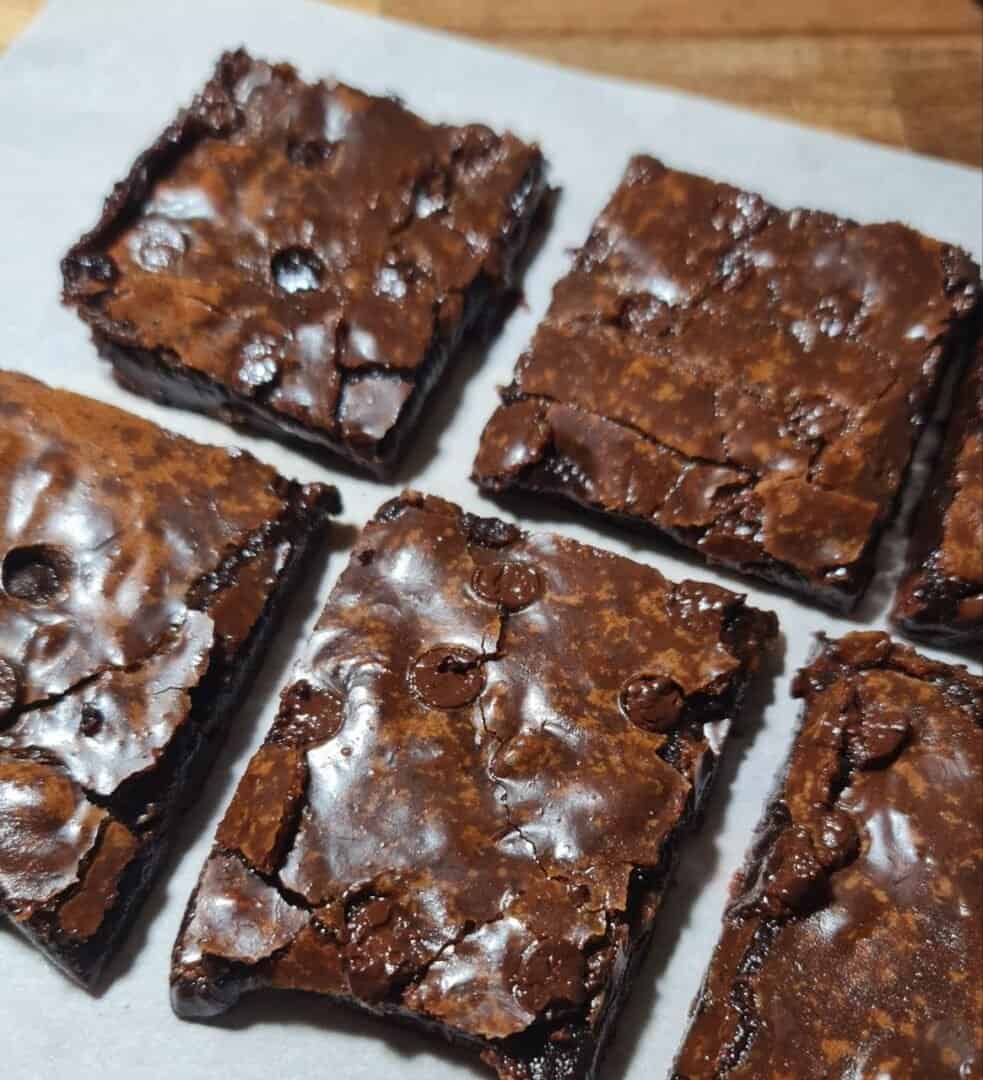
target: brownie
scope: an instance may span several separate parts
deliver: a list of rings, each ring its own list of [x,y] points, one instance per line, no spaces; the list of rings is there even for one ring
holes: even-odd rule
[[[931,484],[917,514],[908,553],[908,565],[897,591],[893,613],[894,622],[910,636],[957,646],[983,644],[983,339],[979,341],[974,361],[957,393],[957,400]]]
[[[442,500],[410,492],[382,507],[357,541],[264,744],[251,761],[223,821],[183,923],[172,961],[172,1003],[181,1017],[205,1017],[231,1007],[243,992],[260,988],[301,989],[424,1028],[472,1048],[505,1079],[591,1078],[652,928],[680,836],[698,814],[748,679],[776,629],[775,617],[746,606],[743,598],[715,585],[668,582],[655,570],[559,536],[529,535],[502,521],[475,517]]]
[[[804,699],[804,718],[779,789],[770,804],[724,920],[724,929],[694,1009],[691,1029],[675,1065],[675,1080],[794,1077],[798,1080],[977,1077],[983,1060],[979,975],[983,944],[980,915],[983,906],[983,680],[962,668],[934,662],[876,631],[822,641],[817,654],[792,685],[795,694]]]
[[[71,977],[92,985],[145,897],[181,810],[200,783],[238,698],[258,664],[280,608],[338,499],[333,488],[289,482],[245,453],[199,445],[102,403],[49,387],[24,375],[0,371],[0,913]]]
[[[392,98],[372,97],[340,83],[305,83],[291,66],[262,63],[241,50],[223,56],[206,88],[137,162],[109,197],[100,219],[63,260],[64,297],[90,325],[97,345],[124,384],[149,396],[332,451],[380,475],[394,463],[429,394],[470,331],[490,330],[507,306],[516,267],[546,189],[540,150],[480,126],[429,125]]]
[[[777,210],[757,195],[665,167],[650,157],[637,157],[553,294],[552,304],[481,439],[474,477],[486,492],[521,490],[556,494],[610,517],[664,533],[715,562],[780,584],[838,611],[852,607],[871,578],[875,543],[892,513],[915,443],[943,372],[961,357],[980,290],[979,270],[964,253],[897,224],[861,225],[825,213]]]

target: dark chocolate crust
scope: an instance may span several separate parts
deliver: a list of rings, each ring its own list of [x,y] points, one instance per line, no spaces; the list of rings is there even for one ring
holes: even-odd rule
[[[473,473],[487,492],[531,491],[559,496],[616,520],[659,531],[719,564],[766,579],[840,612],[852,608],[871,578],[877,541],[895,509],[918,435],[933,406],[942,374],[964,358],[980,293],[979,270],[964,253],[897,224],[861,225],[816,211],[781,212],[756,195],[636,157],[567,275],[555,287],[552,304],[483,434]]]
[[[204,90],[135,164],[109,198],[99,221],[63,259],[64,297],[91,326],[96,344],[123,384],[160,401],[184,406],[344,457],[380,476],[391,470],[432,389],[465,341],[494,327],[512,295],[515,273],[547,189],[540,150],[482,126],[428,125],[393,99],[371,97],[342,84],[304,83],[289,64],[269,65],[241,51],[224,55]]]
[[[899,584],[891,618],[907,635],[940,644],[960,647],[983,644],[983,339],[979,340],[975,358],[956,394],[956,402],[933,478],[914,521],[905,574]]]
[[[194,444],[130,414],[16,374],[0,372],[0,560],[0,912],[74,980],[93,986],[148,892],[180,814],[202,782],[240,695],[247,687],[308,552],[338,504],[334,488],[289,482],[248,455]]]
[[[726,736],[739,714],[746,683],[777,629],[774,616],[747,607],[740,596],[710,584],[668,582],[655,570],[557,536],[526,534],[500,520],[475,518],[443,500],[410,492],[382,507],[356,544],[263,746],[247,768],[188,908],[172,959],[172,1003],[180,1017],[203,1018],[229,1009],[244,992],[265,988],[305,990],[443,1035],[472,1049],[508,1080],[575,1080],[595,1076],[602,1051],[648,941],[680,838],[699,815]]]
[[[675,1064],[674,1080],[733,1080],[794,1075],[799,1080],[842,1080],[859,1076],[957,1078],[977,1075],[983,1056],[983,1029],[980,1024],[978,967],[983,945],[979,915],[983,901],[981,790],[983,786],[983,681],[963,668],[930,661],[878,631],[821,641],[816,657],[797,677],[792,692],[805,700],[803,721],[777,793],[768,805],[747,863],[737,879],[721,937],[694,1008],[691,1028]]]

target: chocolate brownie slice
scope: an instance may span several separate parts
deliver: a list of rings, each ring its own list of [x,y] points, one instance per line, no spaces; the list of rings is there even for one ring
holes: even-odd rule
[[[773,616],[748,607],[739,596],[712,585],[667,582],[656,570],[558,536],[526,534],[498,520],[476,518],[437,498],[408,493],[383,507],[362,535],[317,627],[265,744],[253,758],[223,821],[185,918],[172,961],[172,1000],[178,1015],[201,1018],[230,1008],[245,991],[268,987],[312,991],[388,1018],[407,1020],[472,1048],[505,1079],[596,1077],[599,1057],[647,945],[679,840],[700,812],[731,723],[737,720],[746,683],[777,627]]]
[[[490,493],[520,490],[556,494],[606,516],[668,535],[715,562],[776,582],[839,611],[851,608],[871,578],[876,541],[893,511],[916,441],[943,372],[962,355],[980,292],[979,270],[964,253],[898,224],[861,225],[820,212],[778,210],[754,194],[636,157],[553,296],[552,304],[484,433],[475,465],[475,480]]]
[[[247,454],[195,444],[128,413],[14,373],[0,372],[0,912],[72,978],[93,984],[146,894],[182,807],[201,780],[239,695],[258,665],[279,610],[297,577],[304,555],[338,504],[334,488],[289,482]]]
[[[137,161],[109,198],[98,224],[73,247],[63,262],[65,298],[91,326],[96,343],[123,383],[147,395],[336,452],[379,474],[394,464],[428,396],[470,331],[493,324],[512,290],[514,274],[546,187],[539,149],[481,126],[429,125],[391,98],[373,97],[340,83],[306,83],[289,64],[269,65],[241,51],[224,55],[200,96]]]

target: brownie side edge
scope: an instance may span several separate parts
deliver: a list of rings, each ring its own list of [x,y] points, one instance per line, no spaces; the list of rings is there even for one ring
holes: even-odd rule
[[[944,538],[944,522],[957,493],[956,478],[959,457],[965,441],[978,428],[983,407],[983,325],[979,325],[974,356],[954,390],[954,404],[927,488],[912,519],[905,568],[896,590],[891,616],[892,621],[908,638],[945,647],[965,648],[983,642],[983,619],[959,618],[959,602],[979,591],[972,582],[946,575],[938,565]],[[983,578],[983,537],[976,536],[978,567]]]

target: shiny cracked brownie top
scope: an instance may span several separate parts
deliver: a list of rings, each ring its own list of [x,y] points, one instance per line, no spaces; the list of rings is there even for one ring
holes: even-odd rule
[[[983,1017],[979,976],[983,945],[980,915],[983,905],[983,680],[960,668],[933,662],[879,633],[856,633],[822,645],[819,655],[798,677],[794,691],[805,700],[805,715],[779,795],[769,812],[730,909],[689,1036],[675,1066],[680,1079],[792,1077],[802,1080],[866,1077],[974,1078],[983,1075]]]
[[[651,158],[636,158],[567,275],[555,288],[551,307],[482,438],[474,472],[481,485],[494,490],[522,487],[558,492],[600,511],[646,521],[713,559],[767,576],[845,608],[862,589],[869,574],[868,548],[892,506],[944,356],[952,324],[976,304],[979,270],[960,252],[896,224],[860,226],[825,213],[776,210],[761,198],[706,179],[670,170]]]
[[[231,657],[257,621],[290,544],[276,532],[294,497],[317,499],[322,488],[296,489],[249,455],[194,444],[130,414],[19,375],[0,371],[0,911],[40,936],[77,945],[95,935],[114,900],[121,873],[137,856],[155,821],[154,778],[172,766],[168,752],[189,720],[192,691],[201,683],[214,657]]]
[[[473,518],[443,500],[409,493],[383,508],[365,529],[322,617],[265,745],[255,755],[221,826],[174,953],[174,1003],[184,1016],[219,1011],[254,986],[299,988],[352,998],[370,1008],[406,1012],[457,1034],[497,1045],[531,1030],[547,1031],[555,1041],[598,1022],[623,971],[628,939],[644,918],[634,899],[642,879],[656,874],[722,743],[748,673],[775,628],[774,617],[746,607],[739,596],[712,585],[668,583],[657,571],[560,537],[527,535],[498,520]]]
[[[100,223],[65,260],[66,296],[111,343],[157,353],[161,362],[203,377],[243,399],[372,460],[426,374],[433,344],[453,345],[463,328],[467,293],[479,282],[500,290],[511,272],[510,230],[542,188],[539,150],[480,126],[430,126],[393,99],[373,97],[341,84],[304,83],[289,65],[271,66],[240,52],[225,55],[203,92],[110,199]]]
[[[957,394],[956,403],[934,478],[917,518],[908,558],[908,570],[900,584],[892,617],[908,633],[955,644],[983,643],[983,339],[980,340],[974,360]]]

